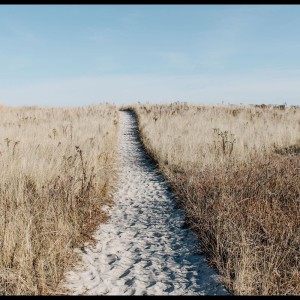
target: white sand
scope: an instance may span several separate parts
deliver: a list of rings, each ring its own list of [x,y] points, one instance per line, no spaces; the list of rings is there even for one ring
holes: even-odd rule
[[[218,281],[218,277],[215,271],[207,265],[203,256],[197,254],[199,249],[196,238],[190,230],[182,228],[184,217],[182,210],[174,208],[175,202],[162,175],[158,174],[153,164],[148,160],[137,138],[136,121],[132,113],[120,112],[119,158],[120,162],[120,171],[118,189],[115,195],[115,206],[109,211],[110,219],[107,224],[102,224],[94,236],[97,241],[96,245],[82,249],[83,263],[67,274],[66,281],[71,294],[101,295],[105,294],[112,295],[185,295],[224,295],[229,294]]]

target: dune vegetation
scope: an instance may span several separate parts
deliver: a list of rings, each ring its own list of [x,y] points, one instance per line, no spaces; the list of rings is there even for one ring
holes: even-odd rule
[[[92,232],[100,222],[105,222],[106,216],[101,207],[112,202],[110,194],[115,180],[115,165],[118,122],[118,114],[114,105],[103,104],[99,105],[73,108],[19,107],[0,106],[0,168],[1,172],[0,189],[0,295],[32,295],[57,293],[57,289],[68,267],[79,259],[72,248],[81,246],[88,241],[92,241]]]
[[[228,290],[237,295],[273,295],[300,294],[300,115],[300,106],[289,107],[284,105],[273,106],[269,105],[242,106],[232,105],[201,106],[174,103],[169,105],[134,105],[126,108],[135,111],[138,118],[139,129],[144,146],[157,162],[161,170],[170,181],[179,200],[179,204],[185,211],[188,224],[198,236],[202,250],[205,254],[208,262],[218,270],[222,280]]]

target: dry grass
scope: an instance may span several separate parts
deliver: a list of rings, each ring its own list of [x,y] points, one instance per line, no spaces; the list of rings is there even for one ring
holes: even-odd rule
[[[57,288],[68,266],[77,259],[72,249],[91,239],[91,234],[99,222],[105,221],[106,217],[101,210],[102,205],[110,201],[109,192],[114,180],[116,138],[118,122],[118,115],[115,107],[110,105],[99,105],[78,108],[0,107],[0,167],[1,171],[0,190],[0,210],[2,216],[0,220],[0,294],[5,295],[21,294],[32,295],[58,293]]]
[[[300,294],[300,126],[300,107],[270,106],[194,106],[177,103],[170,105],[142,105],[131,107],[138,115],[139,127],[144,145],[158,162],[161,169],[168,177],[186,212],[187,221],[197,234],[209,262],[218,269],[227,288],[233,293],[239,295],[273,295]]]

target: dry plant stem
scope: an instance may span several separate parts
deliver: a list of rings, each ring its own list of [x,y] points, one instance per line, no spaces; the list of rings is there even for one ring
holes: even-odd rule
[[[263,105],[255,106],[195,106],[178,103],[168,105],[138,105],[131,107],[138,115],[139,127],[144,145],[158,163],[161,169],[168,177],[186,212],[187,222],[197,233],[202,248],[205,252],[210,263],[215,266],[223,277],[223,281],[231,292],[238,295],[275,295],[300,294],[300,160],[300,107],[272,106]]]
[[[98,224],[106,220],[106,215],[101,209],[102,205],[111,202],[110,192],[115,180],[115,150],[118,125],[118,114],[114,105],[98,105],[76,108],[0,107],[0,167],[1,171],[0,190],[0,209],[2,217],[0,219],[0,295],[31,295],[59,293],[58,286],[68,268],[78,259],[72,249],[91,239],[91,234]]]

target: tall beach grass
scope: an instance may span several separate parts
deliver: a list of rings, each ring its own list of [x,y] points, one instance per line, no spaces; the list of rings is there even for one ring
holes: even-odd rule
[[[111,202],[110,194],[115,178],[115,149],[117,140],[118,116],[115,105],[100,105],[72,108],[20,107],[1,106],[0,111],[0,168],[1,172],[0,187],[0,295],[38,295],[59,293],[58,287],[68,267],[78,259],[73,249],[92,239],[91,234],[98,224],[106,220],[106,215],[101,209],[102,205]]]
[[[180,200],[180,204],[186,213],[187,222],[198,236],[202,250],[206,255],[208,262],[219,271],[223,282],[231,293],[238,295],[275,295],[300,294],[300,135],[300,107],[274,106],[268,105],[244,106],[230,105],[200,106],[174,103],[169,105],[134,105],[127,108],[134,110],[138,118],[139,128],[144,146],[158,163],[160,168],[167,176]]]

